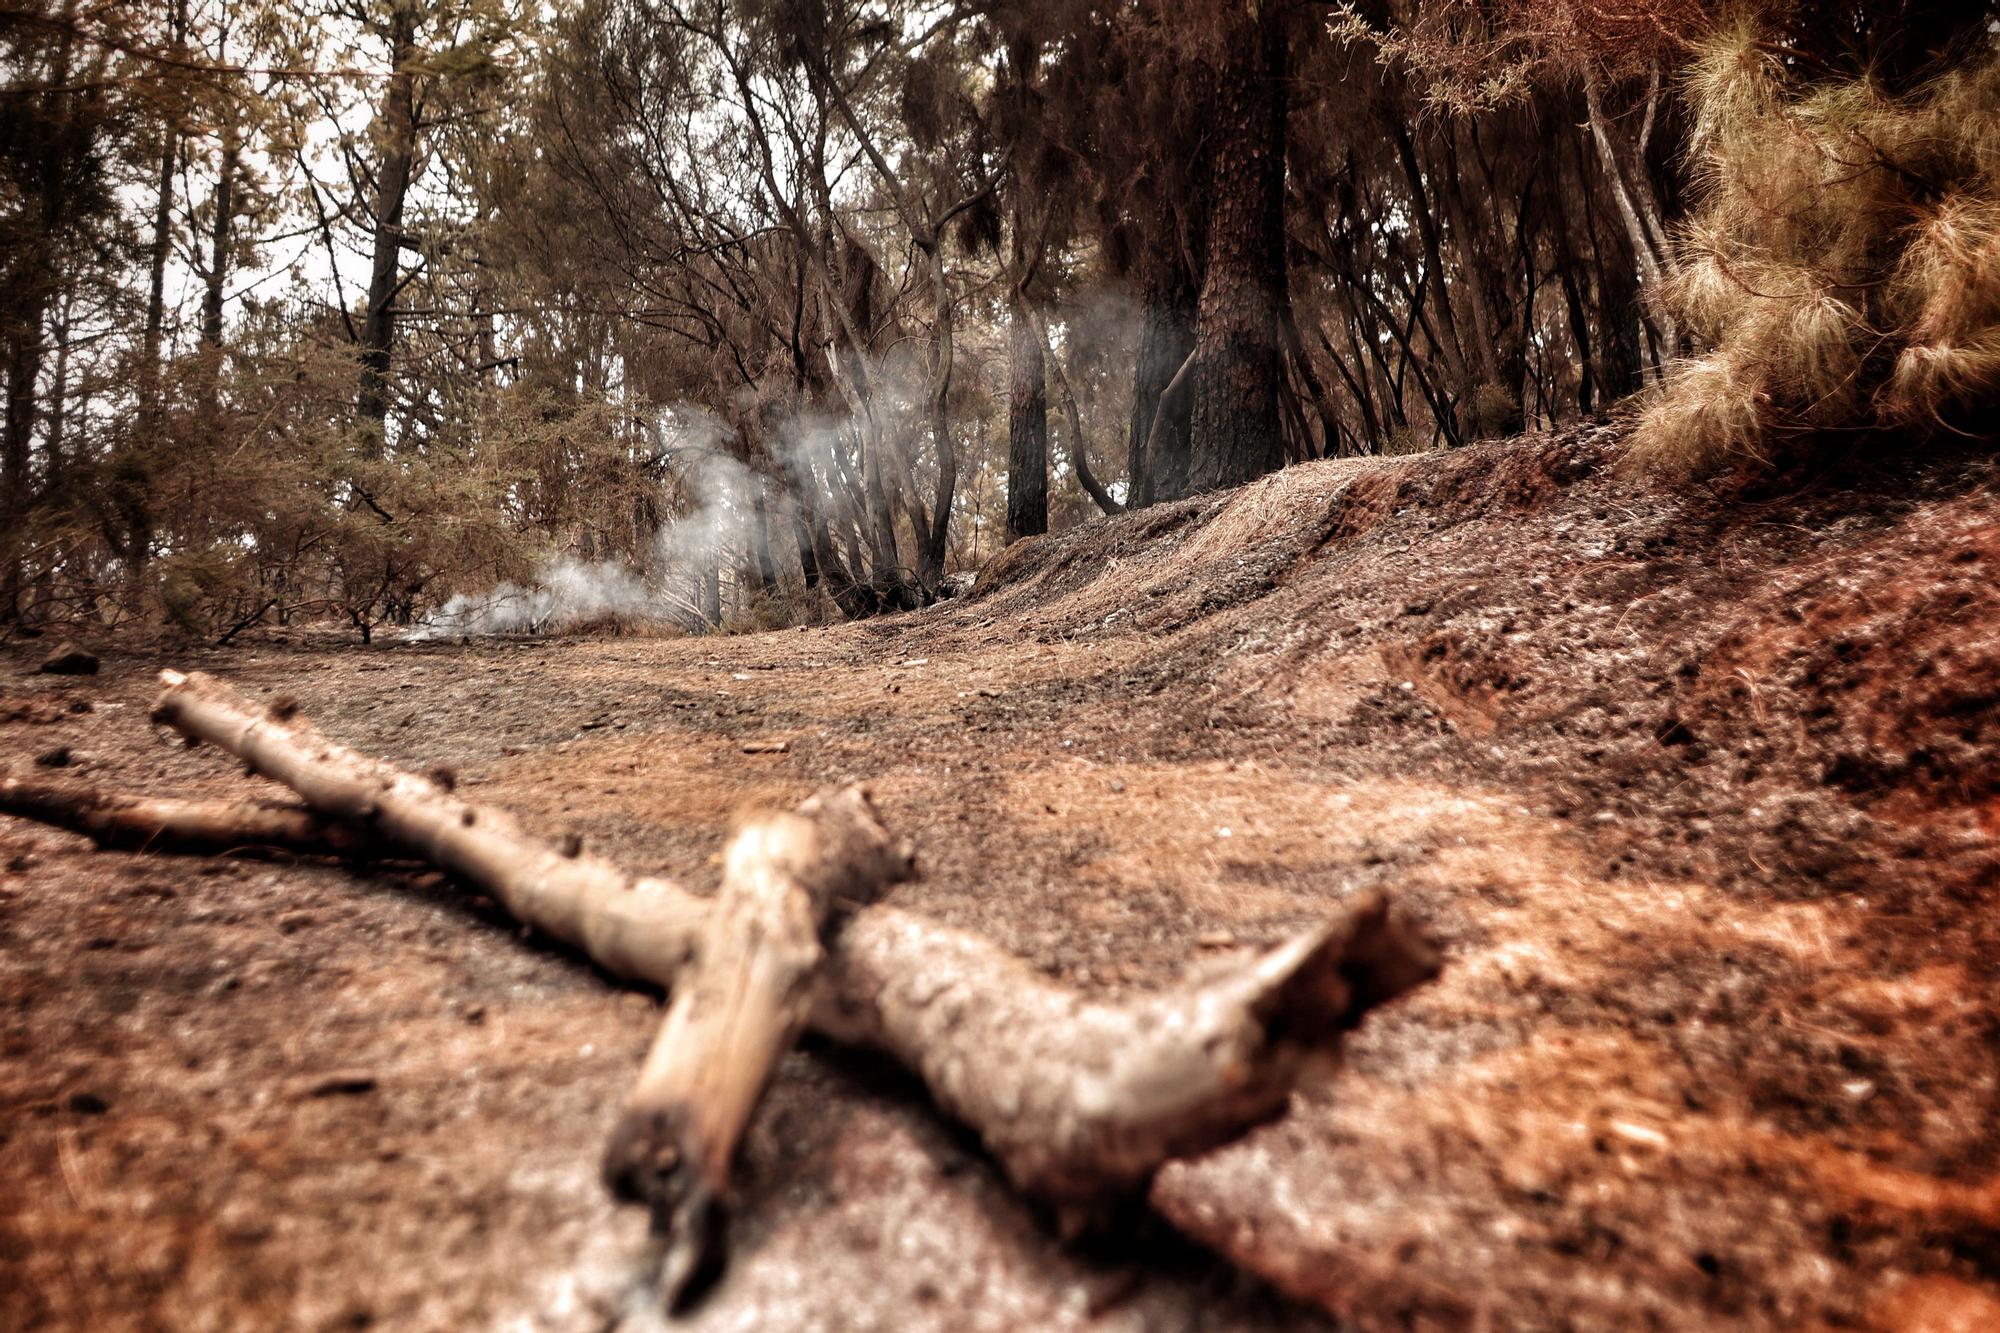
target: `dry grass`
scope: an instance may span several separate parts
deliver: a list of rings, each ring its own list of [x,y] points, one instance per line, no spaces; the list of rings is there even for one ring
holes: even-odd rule
[[[2000,396],[2000,51],[1991,48],[1911,97],[1893,98],[1865,77],[1803,86],[1749,26],[1738,26],[1714,36],[1694,63],[1685,88],[1694,121],[1690,144],[1702,203],[1679,237],[1678,264],[1658,295],[1698,347],[1642,406],[1634,443],[1640,458],[1694,471],[1736,458],[1767,459],[1780,444],[1875,428],[1990,434],[1990,408]]]

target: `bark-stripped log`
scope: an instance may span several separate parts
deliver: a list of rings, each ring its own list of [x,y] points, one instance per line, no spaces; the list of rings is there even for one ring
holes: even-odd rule
[[[73,782],[30,781],[8,777],[0,780],[0,812],[65,828],[88,836],[100,847],[210,854],[283,852],[309,856],[351,857],[388,852],[383,844],[348,825],[324,818],[301,806],[250,801],[202,801],[144,797],[105,791]]]
[[[559,849],[526,834],[510,814],[461,799],[437,779],[416,777],[330,741],[285,701],[263,711],[211,676],[162,672],[166,689],[153,707],[154,720],[235,755],[254,772],[289,787],[320,815],[349,824],[479,885],[516,919],[581,951],[615,974],[667,986],[692,954],[707,905],[669,881],[632,877],[612,863],[569,844]]]
[[[659,1286],[670,1307],[681,1307],[721,1268],[730,1170],[737,1144],[778,1060],[795,1043],[805,1024],[824,951],[822,935],[890,884],[909,878],[915,864],[910,847],[887,834],[862,788],[850,787],[811,798],[794,812],[754,817],[737,832],[727,853],[722,885],[710,909],[695,958],[676,978],[669,1010],[605,1155],[604,1178],[617,1198],[650,1206],[655,1234],[664,1241]]]
[[[1221,1142],[1280,1110],[1302,1061],[1362,1014],[1436,971],[1435,953],[1372,893],[1344,904],[1334,920],[1251,958],[1235,960],[1184,986],[1124,1003],[1092,1001],[1057,987],[990,942],[886,906],[862,908],[833,940],[808,1024],[833,1038],[890,1053],[918,1073],[935,1099],[976,1131],[1015,1182],[1068,1204],[1139,1185],[1166,1157]],[[708,904],[661,880],[632,881],[602,859],[561,856],[524,835],[512,819],[332,743],[289,709],[268,716],[212,677],[168,672],[154,716],[185,734],[216,744],[299,793],[317,812],[350,820],[479,884],[521,920],[578,947],[613,972],[670,986],[692,954]]]
[[[1110,1193],[1141,1187],[1162,1162],[1212,1148],[1280,1110],[1307,1055],[1328,1050],[1365,1010],[1434,975],[1438,963],[1432,947],[1390,914],[1386,897],[1372,890],[1344,903],[1336,919],[1250,959],[1226,958],[1181,986],[1122,1002],[1093,1001],[1055,983],[983,939],[942,928],[909,913],[882,908],[858,915],[845,929],[827,968],[824,1001],[813,1017],[818,1030],[841,1040],[882,1050],[918,1073],[942,1108],[972,1125],[1018,1187],[1059,1204],[1082,1205]]]

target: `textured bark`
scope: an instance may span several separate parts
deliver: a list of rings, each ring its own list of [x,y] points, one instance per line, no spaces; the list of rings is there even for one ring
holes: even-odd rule
[[[883,905],[864,908],[834,937],[808,1022],[837,1040],[886,1052],[917,1072],[939,1105],[971,1126],[1019,1185],[1070,1206],[1139,1187],[1167,1157],[1224,1141],[1281,1109],[1300,1066],[1364,1011],[1433,973],[1437,960],[1427,944],[1391,916],[1382,897],[1362,894],[1322,926],[1179,987],[1124,1002],[1097,1002],[1055,985],[992,943]],[[213,743],[296,791],[316,812],[353,824],[476,883],[519,920],[576,947],[613,973],[671,987],[695,952],[709,905],[664,880],[632,880],[611,863],[579,853],[568,857],[527,837],[510,817],[334,744],[288,710],[264,714],[210,676],[169,672],[154,716],[183,733]]]
[[[659,1286],[670,1304],[681,1306],[720,1268],[731,1165],[737,1145],[776,1064],[803,1031],[824,951],[823,936],[851,911],[913,872],[913,853],[885,831],[864,791],[852,787],[809,800],[795,812],[757,817],[738,831],[729,849],[722,886],[710,909],[695,959],[676,976],[670,1008],[604,1156],[604,1179],[617,1197],[651,1207],[654,1233],[666,1239]]]
[[[1048,443],[1046,375],[1042,343],[1031,313],[1017,300],[1009,314],[1009,446],[1007,484],[1007,538],[1009,542],[1048,531]]]
[[[1637,159],[1629,167],[1622,159],[1603,109],[1597,79],[1587,76],[1584,83],[1588,127],[1648,295],[1657,291],[1660,284],[1673,273],[1676,265],[1663,216],[1648,173],[1642,148],[1632,155]],[[1652,367],[1656,378],[1664,374],[1665,365],[1679,354],[1679,334],[1669,312],[1660,306],[1650,311],[1660,330],[1660,346],[1653,348]],[[1658,96],[1657,75],[1651,96]]]
[[[235,193],[241,158],[241,132],[238,120],[232,111],[225,121],[222,130],[222,144],[210,226],[208,265],[204,276],[204,293],[200,330],[201,344],[206,349],[218,349],[222,346],[224,301],[232,249],[232,230],[236,207]]]
[[[207,675],[165,672],[166,688],[153,710],[156,720],[241,758],[251,770],[293,789],[315,813],[361,829],[389,844],[477,884],[516,919],[583,952],[615,974],[665,985],[693,952],[706,905],[669,881],[632,878],[612,863],[579,850],[571,856],[526,834],[507,813],[466,802],[434,779],[416,777],[337,745],[284,705],[261,711],[230,688]]]
[[[391,70],[380,120],[384,153],[377,172],[377,195],[372,212],[373,246],[361,351],[361,385],[356,407],[360,418],[378,432],[387,414],[387,378],[394,338],[395,302],[400,286],[400,258],[405,239],[403,220],[407,196],[414,171],[416,148],[415,87],[416,72],[414,66],[417,8],[414,0],[393,0],[389,28]]]
[[[1187,490],[1200,491],[1236,486],[1277,469],[1283,462],[1278,393],[1282,372],[1276,315],[1286,296],[1283,221],[1286,42],[1281,5],[1267,2],[1231,11],[1224,25],[1212,165],[1207,258],[1198,309]]]
[[[345,857],[388,851],[387,846],[350,826],[320,816],[297,805],[242,801],[201,801],[143,797],[104,791],[78,783],[27,781],[10,777],[0,780],[0,812],[61,827],[89,836],[99,847],[210,854],[230,852],[282,852],[300,855]]]
[[[1390,915],[1385,897],[1370,893],[1345,903],[1336,919],[1249,959],[1224,961],[1208,978],[1124,1002],[1096,1002],[1056,984],[990,943],[888,908],[860,913],[841,935],[814,1025],[831,1036],[888,1053],[920,1075],[942,1108],[971,1125],[1019,1188],[1059,1204],[1081,1205],[1143,1185],[1161,1162],[1215,1146],[1281,1110],[1303,1062],[1371,1006],[1431,976],[1437,966],[1431,948]]]

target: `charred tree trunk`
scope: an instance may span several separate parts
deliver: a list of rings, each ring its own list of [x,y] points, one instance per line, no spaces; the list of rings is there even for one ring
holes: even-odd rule
[[[36,390],[43,359],[42,333],[46,306],[39,304],[5,315],[6,388],[4,434],[0,438],[0,541],[6,541],[5,568],[0,571],[0,621],[19,618],[23,591],[23,562],[18,542],[30,507],[30,444],[38,409]]]
[[[403,219],[415,161],[416,141],[414,53],[418,11],[415,0],[394,0],[389,27],[391,70],[380,120],[384,145],[373,212],[373,248],[366,311],[361,336],[361,382],[356,411],[376,450],[383,446],[383,424],[387,415],[387,381],[395,328],[395,303],[400,287],[400,256],[405,243]]]
[[[1230,14],[1225,29],[1218,91],[1206,263],[1197,315],[1187,490],[1200,491],[1239,485],[1283,465],[1279,407],[1280,354],[1277,313],[1285,298],[1285,263],[1282,209],[1285,166],[1286,37],[1282,6],[1265,0]]]
[[[1142,313],[1128,442],[1128,506],[1137,509],[1185,490],[1191,416],[1189,400],[1184,393],[1163,401],[1164,393],[1195,347],[1194,327],[1198,296],[1196,281],[1170,235],[1156,239],[1154,249],[1162,256],[1150,266],[1142,283]]]
[[[1007,487],[1007,541],[1012,542],[1048,531],[1048,438],[1046,375],[1041,338],[1024,300],[1017,296],[1010,312],[1009,341],[1009,445]]]
[[[957,457],[950,429],[949,399],[955,360],[954,300],[945,266],[941,239],[934,233],[918,245],[927,262],[933,298],[935,342],[927,399],[929,428],[936,454],[937,474],[936,493],[928,531],[918,530],[920,595],[925,601],[934,596],[943,582],[948,549],[949,526],[957,483]]]
[[[30,235],[18,254],[8,256],[9,281],[0,296],[0,327],[4,328],[6,390],[4,424],[0,424],[0,554],[0,621],[17,620],[23,612],[24,570],[19,540],[31,506],[31,446],[39,412],[38,387],[46,355],[44,334],[61,277],[55,239],[71,223],[72,173],[88,146],[79,132],[74,95],[66,88],[71,76],[77,0],[65,0],[47,84],[58,92],[30,113],[30,122],[45,114],[48,122],[38,127],[41,143],[30,143],[35,199],[28,214]]]
[[[219,402],[225,291],[230,267],[236,186],[241,157],[240,124],[234,110],[228,112],[222,130],[221,150],[210,229],[207,269],[203,275],[204,287],[200,331],[202,360],[201,405],[212,428]]]
[[[180,153],[181,129],[176,115],[162,129],[159,144],[155,203],[149,252],[148,297],[140,378],[137,440],[115,451],[109,483],[109,504],[119,526],[113,546],[126,565],[125,604],[135,612],[143,602],[147,568],[153,543],[152,476],[146,457],[159,427],[164,323],[165,274],[172,246],[175,170]],[[177,55],[183,52],[187,28],[187,0],[175,0],[171,16],[170,47]]]
[[[1088,445],[1075,393],[1049,339],[1045,322],[1037,316],[1034,326],[1046,367],[1052,369],[1060,392],[1069,429],[1071,461],[1079,483],[1102,513],[1109,515],[1125,512],[1125,507],[1115,500],[1097,478],[1090,463]]]

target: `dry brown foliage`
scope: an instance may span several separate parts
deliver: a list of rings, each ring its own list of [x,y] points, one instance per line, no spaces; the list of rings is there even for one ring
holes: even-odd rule
[[[1803,87],[1783,55],[1741,25],[1717,35],[1700,52],[1687,77],[1687,101],[1694,119],[1690,150],[1704,199],[1680,234],[1679,264],[1659,295],[1699,348],[1643,406],[1634,441],[1640,458],[1697,470],[1733,458],[1769,459],[1779,446],[1877,428],[1964,433],[1989,431],[1979,418],[2000,391],[2000,53],[1991,48],[1912,95],[1895,98],[1866,76]]]

